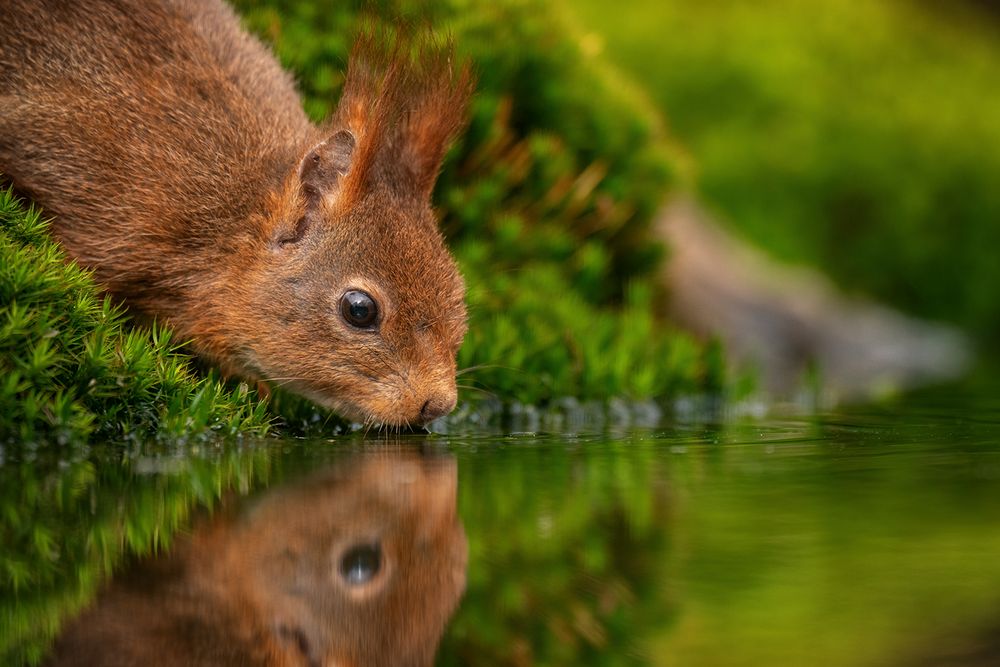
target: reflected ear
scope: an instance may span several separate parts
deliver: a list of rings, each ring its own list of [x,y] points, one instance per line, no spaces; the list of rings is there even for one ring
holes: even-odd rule
[[[351,160],[356,144],[355,136],[349,131],[340,130],[324,141],[312,148],[304,157],[299,168],[299,173],[302,191],[306,199],[307,211],[313,209],[325,198],[338,190],[351,165]]]

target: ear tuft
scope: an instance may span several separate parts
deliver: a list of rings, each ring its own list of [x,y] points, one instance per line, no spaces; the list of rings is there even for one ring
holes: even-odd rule
[[[474,78],[467,62],[456,65],[453,42],[435,37],[428,29],[416,35],[404,28],[379,29],[370,24],[363,29],[353,48],[343,95],[333,119],[333,126],[347,129],[358,139],[350,170],[342,185],[343,195],[348,203],[376,185],[384,185],[402,197],[428,199],[449,144],[463,127]]]
[[[409,172],[404,175],[410,179],[406,184],[417,198],[429,199],[448,148],[465,126],[468,104],[474,88],[474,77],[468,61],[456,64],[451,40],[443,42],[430,41],[417,51],[419,59],[416,64],[414,88],[406,105],[400,133],[402,137],[400,163]]]

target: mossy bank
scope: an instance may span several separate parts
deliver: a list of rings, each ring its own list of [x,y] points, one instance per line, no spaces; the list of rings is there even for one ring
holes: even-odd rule
[[[73,441],[163,437],[186,441],[214,434],[264,434],[271,421],[262,402],[256,401],[246,388],[226,389],[217,378],[198,376],[186,356],[176,353],[168,331],[160,327],[135,327],[128,321],[123,310],[102,295],[87,272],[67,261],[61,250],[49,237],[39,211],[26,205],[7,188],[0,190],[0,401],[0,442],[24,444],[52,441],[62,443]]]

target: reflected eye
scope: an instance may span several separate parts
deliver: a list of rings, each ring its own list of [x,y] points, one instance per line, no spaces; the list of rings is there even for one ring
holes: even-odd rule
[[[368,329],[372,328],[377,324],[378,314],[378,309],[377,305],[370,295],[362,291],[352,290],[345,293],[341,299],[341,313],[346,322],[356,327]]]
[[[370,582],[380,570],[382,558],[381,550],[378,544],[354,546],[345,553],[341,559],[339,566],[339,573],[349,585],[357,586]]]

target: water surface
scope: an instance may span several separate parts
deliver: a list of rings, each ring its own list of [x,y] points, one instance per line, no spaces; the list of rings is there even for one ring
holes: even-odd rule
[[[885,406],[803,417],[726,420],[703,417],[639,427],[595,425],[557,432],[454,429],[447,435],[274,441],[228,445],[111,445],[69,455],[9,451],[0,470],[0,507],[4,514],[2,649],[12,660],[45,653],[57,619],[65,615],[56,656],[156,648],[165,665],[171,652],[214,646],[213,664],[262,664],[280,654],[309,665],[350,655],[383,664],[429,655],[440,637],[436,665],[1000,665],[1000,400],[941,390]]]

